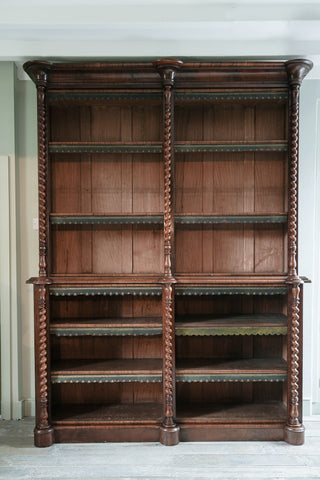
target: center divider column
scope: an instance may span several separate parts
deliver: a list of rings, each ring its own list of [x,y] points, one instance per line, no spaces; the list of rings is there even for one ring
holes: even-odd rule
[[[162,279],[163,287],[162,297],[163,333],[163,396],[164,408],[163,419],[160,429],[160,442],[165,445],[175,445],[179,443],[179,435],[180,427],[176,425],[175,415],[175,314],[174,288],[176,281],[174,274],[174,181],[174,113],[173,90],[176,70],[181,67],[182,62],[175,60],[162,60],[154,63],[161,77],[163,86],[163,149],[164,171],[164,274]]]

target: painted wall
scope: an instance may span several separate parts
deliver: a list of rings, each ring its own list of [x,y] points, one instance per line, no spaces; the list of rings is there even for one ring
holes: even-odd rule
[[[19,215],[17,228],[18,250],[20,257],[18,273],[19,283],[18,302],[21,307],[21,313],[18,345],[22,360],[20,370],[21,384],[18,392],[21,402],[21,414],[29,415],[34,413],[34,392],[33,308],[32,287],[25,284],[26,279],[37,275],[38,263],[37,253],[38,245],[38,232],[33,229],[33,218],[37,218],[37,143],[36,120],[36,89],[31,81],[14,80],[14,65],[10,62],[0,62],[0,92],[8,88],[8,80],[14,95],[14,103],[3,103],[0,113],[0,127],[9,128],[8,137],[4,139],[0,153],[10,155],[11,144],[14,144],[18,174],[17,194]],[[320,307],[319,303],[320,293],[319,277],[320,259],[318,248],[320,240],[320,227],[318,218],[320,210],[320,178],[319,174],[320,148],[318,140],[320,128],[320,80],[305,80],[301,92],[301,137],[300,142],[301,160],[299,194],[300,198],[299,249],[299,273],[311,277],[314,283],[305,286],[304,318],[304,414],[320,413],[319,379],[320,375],[318,346],[320,323]],[[10,70],[9,80],[1,75],[3,67]],[[12,127],[15,134],[12,138]],[[16,409],[15,417],[19,416]]]

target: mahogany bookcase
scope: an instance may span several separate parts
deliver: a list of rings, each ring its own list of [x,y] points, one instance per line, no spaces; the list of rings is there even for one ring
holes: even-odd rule
[[[164,59],[155,62],[71,63],[28,62],[23,66],[37,87],[38,114],[39,188],[39,276],[29,280],[34,286],[36,378],[36,412],[35,445],[48,446],[55,442],[156,441],[172,446],[180,441],[241,440],[283,440],[295,444],[303,444],[302,403],[302,280],[297,271],[298,158],[299,86],[313,64],[306,59],[283,62],[195,62]]]

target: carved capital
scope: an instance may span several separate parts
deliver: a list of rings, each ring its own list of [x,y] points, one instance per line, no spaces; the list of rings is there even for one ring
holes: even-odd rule
[[[48,74],[52,67],[52,65],[50,62],[42,61],[32,61],[24,63],[23,67],[26,72],[30,77],[37,87],[46,87],[48,79]]]
[[[285,63],[285,66],[287,71],[289,84],[293,86],[296,85],[300,86],[302,81],[308,73],[313,67],[313,63],[310,60],[299,59],[295,60],[290,60]]]
[[[176,71],[183,65],[183,62],[179,60],[171,59],[162,59],[155,62],[154,61],[154,65],[161,77],[164,86],[171,86],[171,88],[174,84],[175,76]]]

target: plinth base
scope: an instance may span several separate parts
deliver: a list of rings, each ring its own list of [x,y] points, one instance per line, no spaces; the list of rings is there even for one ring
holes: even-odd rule
[[[284,429],[284,440],[288,443],[294,445],[302,445],[304,442],[304,435],[305,429],[303,425],[300,425],[295,427],[286,425]]]
[[[176,425],[175,426],[169,427],[164,426],[160,426],[160,443],[166,446],[173,446],[178,444],[179,443],[180,431],[180,427]]]
[[[36,447],[47,447],[51,446],[54,442],[54,428],[50,427],[46,429],[38,429],[37,426],[34,430],[34,443]]]

